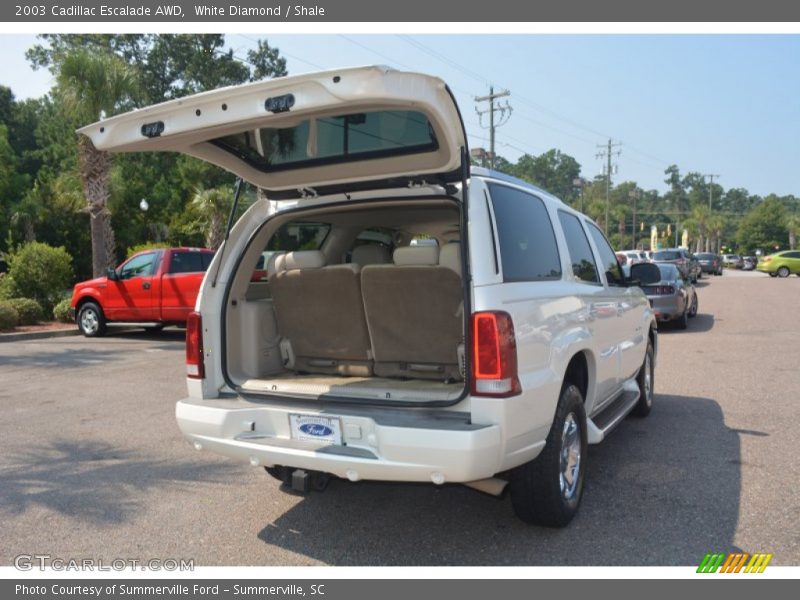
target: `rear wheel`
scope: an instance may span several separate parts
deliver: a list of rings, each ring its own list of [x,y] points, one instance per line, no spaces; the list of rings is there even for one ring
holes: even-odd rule
[[[778,276],[782,278],[788,277],[790,275],[790,271],[788,267],[784,266],[781,266],[777,271],[777,276]]]
[[[648,345],[643,363],[637,376],[637,381],[640,394],[639,400],[631,412],[631,416],[644,417],[650,413],[653,404],[654,386],[654,352],[652,342],[648,342]]]
[[[777,273],[773,272],[771,272],[770,271],[769,276],[775,278],[773,277],[777,277]]]
[[[164,324],[155,324],[157,325],[148,326],[144,327],[145,331],[149,333],[157,333],[163,330],[165,326]]]
[[[673,322],[676,329],[683,330],[687,329],[688,323],[688,307],[685,307],[681,317],[677,319]]]
[[[77,323],[80,331],[87,337],[96,337],[101,336],[105,333],[106,327],[106,321],[102,310],[99,305],[94,302],[85,302],[78,311]]]
[[[698,299],[696,293],[695,293],[692,298],[691,304],[687,315],[690,319],[696,316],[698,312]]]
[[[512,505],[517,516],[526,523],[552,527],[564,527],[571,521],[578,509],[582,495],[587,449],[586,419],[582,394],[577,386],[566,381],[562,388],[554,419],[543,450],[535,459],[512,470],[510,480],[510,490]]]

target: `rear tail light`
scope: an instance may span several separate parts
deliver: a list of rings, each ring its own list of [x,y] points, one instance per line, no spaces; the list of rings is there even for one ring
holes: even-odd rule
[[[191,312],[188,316],[186,326],[186,369],[188,377],[194,379],[204,379],[203,345],[202,342],[202,318],[199,312]]]
[[[506,312],[479,312],[472,315],[472,341],[473,345],[472,362],[472,394],[480,396],[507,397],[522,393],[519,380],[515,338],[511,317]]]
[[[761,262],[766,263],[771,261],[772,259],[772,257],[768,256],[761,259]]]

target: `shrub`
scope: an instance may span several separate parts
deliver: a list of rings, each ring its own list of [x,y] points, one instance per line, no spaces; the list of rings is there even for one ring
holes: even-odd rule
[[[13,307],[5,302],[0,302],[0,330],[9,330],[15,328],[19,321],[19,315]]]
[[[53,311],[53,315],[56,320],[61,322],[70,323],[73,321],[70,317],[70,298],[65,298],[55,305]]]
[[[0,301],[8,299],[12,297],[13,293],[13,279],[6,273],[0,273]]]
[[[33,325],[44,319],[44,312],[41,305],[35,300],[27,298],[13,298],[4,302],[17,310],[19,318],[18,325]]]
[[[12,281],[10,286],[14,296],[35,299],[48,313],[60,299],[65,289],[71,286],[73,276],[72,259],[63,247],[55,248],[43,243],[31,242],[16,249],[11,256],[9,264],[9,276]]]

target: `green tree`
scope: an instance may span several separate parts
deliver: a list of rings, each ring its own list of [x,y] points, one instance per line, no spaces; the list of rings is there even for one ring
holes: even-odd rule
[[[266,40],[258,40],[256,50],[248,50],[247,55],[248,61],[251,66],[250,81],[257,81],[262,79],[286,76],[288,73],[286,66],[286,59],[280,56],[279,49],[271,46]]]
[[[85,49],[78,49],[64,56],[57,68],[57,78],[59,91],[63,96],[65,107],[83,123],[88,124],[104,116],[110,116],[126,105],[135,93],[137,86],[135,72],[116,55],[105,52],[91,52]],[[114,239],[108,207],[109,189],[109,180],[112,163],[111,155],[107,152],[96,149],[88,137],[78,136],[78,163],[91,225],[92,255],[92,270],[95,277],[101,276],[107,268],[115,265]]]
[[[740,252],[750,254],[759,249],[770,252],[784,247],[788,238],[786,207],[775,197],[766,199],[755,207],[744,217],[740,223],[736,239]]]
[[[538,156],[524,154],[511,168],[511,174],[534,184],[568,202],[572,201],[576,194],[573,181],[580,175],[580,164],[571,156],[556,149],[552,149]]]

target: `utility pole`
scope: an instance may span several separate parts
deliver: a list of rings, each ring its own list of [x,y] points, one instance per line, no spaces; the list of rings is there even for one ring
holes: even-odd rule
[[[629,195],[633,200],[633,221],[632,225],[633,229],[632,233],[633,239],[633,244],[632,248],[637,250],[636,243],[636,228],[637,206],[637,201],[640,197],[641,190],[638,188],[630,191]]]
[[[475,103],[485,102],[489,102],[489,108],[482,111],[476,107],[476,112],[482,125],[483,115],[488,113],[489,117],[490,145],[490,168],[494,169],[496,156],[495,149],[495,129],[508,121],[513,110],[506,100],[504,105],[495,105],[495,100],[499,98],[510,96],[510,91],[505,90],[495,93],[493,86],[490,86],[490,91],[489,95],[475,98]],[[498,120],[495,120],[495,111],[500,113]]]
[[[706,174],[702,176],[709,178],[709,211],[712,211],[713,190],[713,186],[714,178],[718,178],[721,176],[718,174]]]
[[[621,147],[621,142],[613,142],[610,137],[606,145],[598,145],[599,150],[595,157],[599,159],[605,158],[607,161],[604,167],[604,173],[606,177],[606,201],[604,227],[604,232],[608,235],[609,208],[610,204],[610,187],[612,167],[612,157],[621,155],[621,150],[614,150]],[[615,169],[617,165],[613,165]]]

